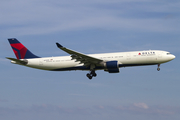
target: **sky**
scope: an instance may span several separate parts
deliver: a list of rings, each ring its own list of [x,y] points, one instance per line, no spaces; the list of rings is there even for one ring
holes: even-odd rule
[[[117,120],[121,119],[126,120],[150,120],[154,119],[159,120],[180,120],[180,86],[180,76],[179,72],[180,50],[180,0],[98,0],[50,0],[1,0],[0,3],[0,88],[0,119],[5,120],[61,120],[78,120],[82,119],[91,120]],[[21,42],[32,52],[37,55],[42,57],[61,56],[69,55],[57,48],[55,43],[58,42],[66,47],[85,54],[96,53],[119,52],[142,50],[162,50],[169,51],[177,57],[174,60],[161,65],[161,71],[157,72],[157,66],[148,66],[120,68],[120,73],[112,74],[103,71],[97,71],[98,76],[90,80],[86,77],[87,71],[76,71],[56,72],[39,70],[12,64],[4,57],[11,57],[16,58],[7,40],[9,38],[16,38]]]

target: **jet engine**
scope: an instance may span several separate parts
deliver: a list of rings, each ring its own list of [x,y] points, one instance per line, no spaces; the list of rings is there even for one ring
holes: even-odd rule
[[[104,71],[106,71],[110,73],[119,73],[120,71],[119,70],[118,61],[108,61],[104,63],[104,67],[105,67]]]

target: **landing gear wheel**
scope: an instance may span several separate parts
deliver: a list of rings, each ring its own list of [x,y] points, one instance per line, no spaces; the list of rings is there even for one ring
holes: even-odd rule
[[[89,78],[89,76],[91,76],[89,73],[85,75]]]
[[[92,76],[87,77],[91,80],[92,78]]]
[[[158,71],[160,71],[160,64],[158,64],[157,72]]]
[[[86,76],[90,79],[92,79],[91,73],[90,75],[89,72]]]
[[[92,75],[95,77],[98,75],[95,73]]]
[[[89,79],[92,79],[92,77],[96,77],[97,75],[95,72],[95,70],[91,70],[89,74],[88,72],[86,75]]]
[[[94,78],[95,77],[98,75],[94,72],[96,71],[91,71],[90,75],[91,74]]]

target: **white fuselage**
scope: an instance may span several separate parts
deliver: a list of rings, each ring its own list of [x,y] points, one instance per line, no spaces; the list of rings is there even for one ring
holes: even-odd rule
[[[146,51],[142,51],[124,52],[109,53],[97,54],[89,54],[89,56],[100,59],[104,61],[114,61],[112,60],[118,61],[119,68],[120,67],[135,66],[148,65],[152,65],[164,63],[172,60],[176,57],[175,56],[166,51],[154,50],[148,50]],[[42,58],[26,59],[28,62],[28,64],[24,66],[40,69],[45,70],[61,71],[70,70],[89,70],[89,68],[87,68],[83,65],[85,64],[80,64],[80,62],[76,62],[76,60],[71,60],[73,59],[69,56],[63,56],[59,57],[48,57]],[[95,68],[95,70],[102,69],[106,69],[101,66]]]

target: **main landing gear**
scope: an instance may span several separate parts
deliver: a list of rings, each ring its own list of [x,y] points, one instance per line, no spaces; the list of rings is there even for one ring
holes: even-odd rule
[[[89,74],[88,72],[86,76],[90,79],[92,79],[92,77],[96,77],[97,75],[95,72],[95,70],[91,70],[91,72]]]
[[[90,66],[90,73],[86,73],[88,74],[86,76],[90,79],[92,79],[92,77],[96,77],[97,75],[95,72],[95,66],[96,65],[92,64]]]
[[[160,64],[158,64],[157,72],[158,71],[160,71]]]

